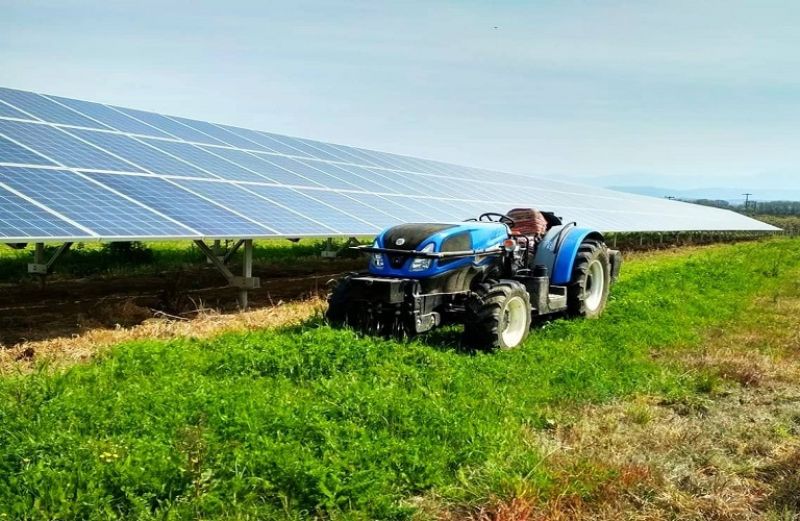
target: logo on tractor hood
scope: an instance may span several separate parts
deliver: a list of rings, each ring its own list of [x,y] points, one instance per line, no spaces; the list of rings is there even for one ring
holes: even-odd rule
[[[395,244],[395,245],[399,246],[403,246],[401,245],[405,244],[405,238],[399,237],[401,238],[396,239]]]

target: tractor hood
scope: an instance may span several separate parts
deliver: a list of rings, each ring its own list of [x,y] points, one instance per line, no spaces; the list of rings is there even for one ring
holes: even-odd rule
[[[434,276],[449,270],[458,269],[468,264],[487,261],[486,257],[479,259],[474,256],[455,260],[451,259],[432,260],[399,253],[400,251],[433,253],[450,252],[462,252],[474,250],[484,250],[500,246],[509,235],[509,229],[505,224],[468,221],[455,223],[414,223],[398,225],[387,229],[377,236],[374,246],[397,252],[373,253],[370,263],[370,272],[377,275],[419,278]]]

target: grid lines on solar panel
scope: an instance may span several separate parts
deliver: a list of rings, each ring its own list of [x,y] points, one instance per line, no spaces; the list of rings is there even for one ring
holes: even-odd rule
[[[31,120],[32,117],[4,103],[0,102],[0,116],[5,117],[19,118],[22,119]]]
[[[316,186],[320,184],[310,180],[281,168],[274,164],[262,159],[265,155],[257,154],[234,149],[207,147],[199,147],[254,172],[263,177],[266,182],[289,185]]]
[[[416,208],[425,213],[429,219],[435,222],[451,222],[460,220],[457,216],[453,215],[454,212],[440,204],[436,204],[437,201],[425,198],[402,196],[395,196],[385,195],[384,197],[399,204]]]
[[[87,141],[99,147],[125,159],[153,173],[178,176],[190,177],[213,178],[213,175],[175,158],[161,151],[151,147],[131,137],[119,134],[86,130],[70,129],[70,132]],[[84,168],[90,168],[87,164]]]
[[[338,161],[338,157],[327,152],[321,146],[316,146],[313,142],[295,137],[291,138],[287,138],[283,136],[270,135],[275,139],[279,139],[288,145],[299,150],[305,154],[313,158],[330,161]]]
[[[369,206],[379,208],[393,216],[397,217],[403,222],[413,222],[430,221],[431,217],[418,208],[414,208],[413,204],[407,205],[403,205],[382,196],[376,194],[366,193],[352,193],[347,195]]]
[[[322,167],[316,168],[301,160],[283,156],[259,154],[260,158],[285,170],[301,176],[311,181],[316,184],[329,188],[339,189],[360,190],[360,187],[356,184],[350,183],[331,174],[326,172]],[[323,166],[326,163],[316,163]]]
[[[108,127],[122,132],[161,137],[171,137],[171,136],[104,105],[97,103],[54,96],[47,96],[50,98],[79,112],[99,121]]]
[[[320,159],[326,159],[331,161],[335,161],[349,163],[353,162],[356,159],[342,151],[335,148],[326,143],[312,140],[304,140],[301,141],[311,146],[312,146],[325,155]]]
[[[135,167],[69,135],[54,127],[42,124],[0,120],[0,133],[48,157],[64,166],[69,167],[124,171],[139,171]]]
[[[348,162],[368,167],[383,167],[377,162],[373,160],[360,149],[342,145],[331,145],[336,148],[345,152],[354,158]]]
[[[277,153],[293,156],[302,157],[314,157],[313,155],[298,149],[288,144],[283,140],[279,139],[279,137],[269,133],[257,131],[251,131],[253,132],[246,135],[247,138],[256,141],[266,147]]]
[[[261,151],[272,153],[283,153],[265,144],[267,140],[259,133],[253,130],[226,125],[219,124],[218,126],[227,131],[234,134],[251,143],[250,145],[241,147],[242,149]]]
[[[308,190],[300,189],[299,191],[349,214],[356,216],[380,228],[384,228],[396,224],[400,224],[402,220],[385,211],[380,206],[376,207],[367,205],[348,194],[326,190]]]
[[[236,134],[218,125],[202,121],[170,116],[170,118],[194,129],[209,135],[226,144],[233,147],[251,150],[269,151],[263,147]]]
[[[327,205],[315,199],[312,193],[318,190],[308,190],[305,194],[299,190],[283,187],[272,186],[250,185],[247,189],[283,205],[300,211],[306,216],[317,221],[322,222],[331,227],[344,233],[355,234],[369,234],[378,231],[378,227],[367,223],[355,216],[349,215],[338,209]]]
[[[264,182],[264,177],[239,166],[216,155],[212,147],[203,148],[187,143],[141,138],[146,143],[172,155],[178,157],[211,173],[222,179],[243,181]]]
[[[356,186],[359,190],[383,193],[393,193],[394,191],[385,183],[381,183],[382,179],[378,179],[370,172],[362,168],[352,165],[346,165],[336,164],[308,159],[302,160],[297,160],[315,168],[324,170],[329,173],[347,181]]]
[[[315,222],[301,215],[302,209],[298,208],[296,212],[248,191],[250,187],[241,188],[229,183],[194,181],[175,181],[179,184],[207,198],[219,201],[224,201],[226,207],[232,208],[263,225],[275,230],[280,234],[319,235],[338,231],[319,222]]]
[[[35,93],[8,89],[0,87],[0,99],[38,118],[48,122],[69,125],[81,126],[93,128],[105,128],[105,126],[98,122],[83,116],[45,97]]]
[[[377,182],[392,189],[391,191],[399,194],[410,195],[424,196],[429,194],[424,186],[420,186],[416,183],[411,183],[407,182],[405,175],[395,171],[384,170],[362,167],[355,167],[357,172],[365,171]]]
[[[192,228],[207,237],[219,237],[234,238],[274,236],[275,233],[245,218],[157,177],[109,174],[86,173],[91,177],[99,180],[104,184]]]
[[[0,136],[0,162],[3,163],[29,164],[42,165],[55,165],[55,164],[41,156]]]
[[[102,236],[109,237],[168,237],[183,236],[189,233],[185,228],[159,215],[85,179],[73,172],[53,170],[0,168],[0,181],[23,194]]]
[[[146,123],[175,137],[188,141],[221,145],[223,143],[218,140],[199,131],[159,114],[138,110],[112,106],[112,108]]]
[[[299,163],[303,169],[300,173],[308,178],[314,175],[319,176],[319,182],[329,188],[333,188],[353,190],[365,190],[367,189],[362,182],[362,178],[358,175],[333,163],[318,160],[297,158],[299,159],[288,159],[295,164]]]
[[[28,237],[43,238],[87,238],[92,236],[88,233],[61,219],[21,197],[0,187],[0,238],[24,238]]]

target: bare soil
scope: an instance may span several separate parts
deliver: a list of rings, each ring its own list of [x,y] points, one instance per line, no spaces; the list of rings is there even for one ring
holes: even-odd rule
[[[223,313],[238,312],[237,290],[228,287],[220,274],[210,266],[192,270],[168,271],[153,274],[50,281],[43,287],[32,281],[0,285],[0,349],[11,347],[24,342],[34,342],[60,337],[70,337],[100,328],[131,327],[151,318],[161,316],[192,318],[200,310],[212,309]],[[302,266],[284,270],[254,268],[254,276],[261,277],[261,288],[249,292],[250,307],[256,309],[282,302],[294,301],[320,295],[325,292],[328,281],[346,271],[358,269],[363,262],[341,260],[332,263],[328,269],[320,270],[315,267],[303,270]]]

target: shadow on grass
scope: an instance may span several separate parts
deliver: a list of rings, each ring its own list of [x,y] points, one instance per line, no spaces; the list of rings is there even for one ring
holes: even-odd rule
[[[464,337],[464,326],[460,324],[448,324],[434,329],[428,332],[411,337],[406,336],[398,337],[392,335],[374,333],[363,331],[347,326],[338,329],[351,331],[360,338],[378,338],[384,340],[390,340],[402,344],[419,344],[438,351],[447,352],[468,356],[473,356],[480,353],[492,352],[491,348],[483,348],[470,346]],[[319,313],[299,324],[279,329],[279,332],[298,333],[304,330],[324,327],[337,328],[328,324],[323,313]],[[536,319],[532,322],[530,335],[534,335],[556,320],[565,318],[563,313],[549,317]]]

